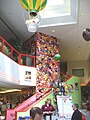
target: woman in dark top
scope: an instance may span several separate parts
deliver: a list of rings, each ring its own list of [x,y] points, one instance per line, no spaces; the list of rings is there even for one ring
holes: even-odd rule
[[[44,116],[43,114],[45,120],[46,120],[46,116],[50,116],[50,120],[52,120],[52,118],[51,117],[55,110],[54,106],[51,104],[51,99],[48,98],[45,103],[42,107],[43,112]]]

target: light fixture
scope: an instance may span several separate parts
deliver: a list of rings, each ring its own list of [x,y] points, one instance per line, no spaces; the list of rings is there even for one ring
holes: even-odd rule
[[[63,5],[64,4],[64,0],[57,0],[56,2],[52,0],[48,0],[47,5],[47,6],[51,6],[52,4],[52,6],[59,5]]]
[[[25,21],[25,23],[27,26],[29,32],[36,32],[38,27],[40,23],[41,18],[38,12],[36,16],[33,16],[29,15],[29,19]]]
[[[52,28],[52,32],[55,32],[54,28],[53,30]]]
[[[84,13],[81,13],[81,16],[84,16]]]
[[[36,32],[39,24],[40,22],[40,18],[41,18],[39,14],[39,10],[40,11],[45,8],[46,4],[47,4],[47,0],[37,0],[39,1],[35,0],[20,0],[22,7],[27,11],[29,11],[29,19],[25,21],[25,23],[27,26],[29,32]]]
[[[37,23],[31,22],[33,23],[29,22],[27,25],[26,23],[28,31],[31,32],[36,32],[37,31],[37,27],[38,27]]]
[[[0,91],[0,93],[5,93],[16,92],[20,92],[22,90],[16,89],[12,89],[10,90]]]

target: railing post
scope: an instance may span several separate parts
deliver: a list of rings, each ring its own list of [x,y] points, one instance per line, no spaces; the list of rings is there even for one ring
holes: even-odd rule
[[[12,60],[13,49],[11,49],[10,57]]]
[[[34,68],[36,64],[35,58],[36,58],[34,55]]]
[[[21,54],[19,54],[18,59],[18,64],[22,65],[21,64]]]
[[[2,53],[4,53],[4,40],[2,40],[2,44],[1,49]]]

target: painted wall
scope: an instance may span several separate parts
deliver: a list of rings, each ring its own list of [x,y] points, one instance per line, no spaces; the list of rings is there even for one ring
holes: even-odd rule
[[[21,85],[32,86],[36,86],[36,68],[35,67],[31,67],[19,65],[15,62],[2,53],[0,51],[0,81],[2,81],[2,80],[7,83],[16,84]],[[25,75],[26,71],[31,72],[31,79],[25,79]]]
[[[60,62],[60,68],[61,72],[62,72],[66,73],[67,71],[67,62]]]
[[[72,75],[72,69],[84,69],[84,77],[81,77],[81,83],[83,84],[88,82],[88,78],[90,73],[88,72],[90,71],[89,68],[90,70],[89,66],[90,66],[88,61],[68,61],[67,64],[67,68],[68,74]]]
[[[88,61],[68,61],[67,64],[68,73],[71,74],[72,74],[72,69],[84,69],[85,77],[88,77],[89,71],[88,65]]]
[[[19,73],[18,75],[19,71],[18,73],[19,69],[19,65],[15,62],[2,53],[0,51],[0,73],[1,75],[0,76],[3,77],[4,75],[5,82],[10,82],[14,84],[19,84]]]
[[[69,79],[66,83],[72,85],[73,85],[73,92],[69,92],[69,95],[73,96],[72,97],[73,103],[78,103],[80,108],[81,108],[81,92],[80,79],[79,77],[73,76],[73,77]],[[78,89],[76,89],[75,84],[76,83],[78,83]]]
[[[88,62],[88,76],[90,79],[90,60],[86,61]]]

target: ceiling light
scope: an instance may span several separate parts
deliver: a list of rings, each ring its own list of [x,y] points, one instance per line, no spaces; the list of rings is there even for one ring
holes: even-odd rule
[[[38,25],[35,23],[29,23],[28,25],[27,23],[27,28],[29,32],[36,32],[37,30]]]
[[[25,23],[27,26],[29,32],[36,32],[41,20],[41,18],[38,12],[36,17],[35,15],[34,17],[29,15],[29,19],[25,21]]]
[[[85,13],[81,13],[81,16],[85,15],[83,14]]]
[[[52,6],[59,5],[63,5],[64,4],[64,0],[57,0],[56,2],[52,0],[48,0],[47,2],[47,6]]]
[[[10,90],[0,91],[0,93],[5,93],[14,92],[18,92],[22,90],[16,89],[12,89]]]
[[[55,32],[54,28],[52,31],[53,32]]]

